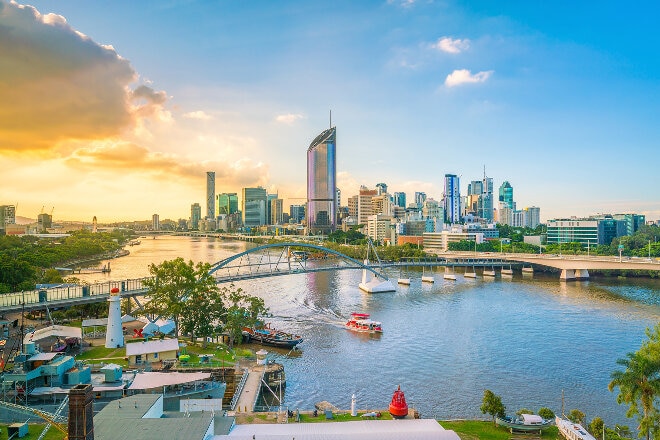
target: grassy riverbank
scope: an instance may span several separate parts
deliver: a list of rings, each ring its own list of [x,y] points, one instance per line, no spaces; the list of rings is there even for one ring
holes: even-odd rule
[[[512,436],[508,429],[494,425],[491,421],[465,420],[458,421],[439,421],[442,427],[448,430],[452,430],[456,432],[462,440],[510,440]],[[515,434],[515,438],[520,440],[529,439],[559,440],[563,438],[558,434],[558,430],[555,425],[543,430],[542,435],[535,433],[525,433]]]

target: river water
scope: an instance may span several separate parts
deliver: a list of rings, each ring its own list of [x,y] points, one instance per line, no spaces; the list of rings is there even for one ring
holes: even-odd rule
[[[420,410],[423,417],[445,418],[484,418],[479,409],[485,388],[499,394],[511,413],[523,407],[536,410],[545,405],[557,413],[561,411],[561,391],[565,392],[566,411],[577,407],[590,419],[599,415],[608,424],[620,423],[635,427],[636,423],[625,418],[625,407],[616,404],[616,394],[607,390],[611,372],[618,368],[616,360],[638,349],[645,337],[645,329],[654,325],[660,320],[660,282],[646,279],[593,279],[587,282],[561,283],[558,278],[536,274],[531,278],[518,273],[511,279],[466,279],[461,276],[455,281],[445,281],[437,271],[435,284],[420,283],[421,273],[413,274],[411,286],[398,286],[394,293],[364,294],[358,288],[361,272],[345,270],[331,272],[299,274],[247,281],[236,284],[249,293],[263,297],[273,316],[270,320],[274,327],[304,336],[300,353],[272,352],[271,357],[284,365],[287,376],[284,404],[293,409],[312,409],[316,402],[326,400],[341,408],[349,409],[353,393],[360,409],[386,409],[393,392],[400,383],[410,405]],[[79,276],[89,281],[104,281],[148,276],[148,264],[180,257],[213,263],[246,249],[250,244],[213,239],[166,236],[155,239],[143,238],[141,245],[130,247],[131,255],[111,261],[112,273]],[[375,337],[346,331],[343,326],[351,312],[371,313],[371,318],[383,322],[384,334]]]

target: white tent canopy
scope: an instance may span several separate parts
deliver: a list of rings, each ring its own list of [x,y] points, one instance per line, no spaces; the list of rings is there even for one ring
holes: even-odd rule
[[[32,342],[41,340],[50,337],[69,337],[82,338],[82,332],[81,328],[57,325],[47,327],[43,328],[30,333],[27,333],[24,338],[24,342]]]
[[[171,372],[167,373],[153,372],[142,372],[137,374],[129,387],[130,390],[143,390],[162,387],[163,386],[179,385],[198,381],[210,379],[211,375],[210,373],[191,373]]]

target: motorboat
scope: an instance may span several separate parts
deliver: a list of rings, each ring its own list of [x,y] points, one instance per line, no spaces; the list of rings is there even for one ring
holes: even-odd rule
[[[381,322],[371,320],[369,314],[363,313],[352,313],[350,319],[346,322],[345,327],[350,330],[358,332],[371,333],[382,333],[382,326]]]
[[[508,428],[512,431],[535,432],[541,432],[541,430],[553,425],[553,419],[544,419],[540,416],[535,414],[522,414],[518,417],[496,417],[496,424]]]
[[[242,331],[243,338],[248,342],[252,341],[253,342],[277,347],[290,348],[294,347],[303,341],[302,337],[295,335],[271,328],[269,323],[258,327],[244,327]]]

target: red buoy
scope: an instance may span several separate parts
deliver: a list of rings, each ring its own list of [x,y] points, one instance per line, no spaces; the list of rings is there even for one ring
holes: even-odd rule
[[[399,419],[404,418],[408,415],[408,408],[403,391],[402,392],[399,385],[397,389],[394,393],[389,407],[389,411],[393,418]]]

